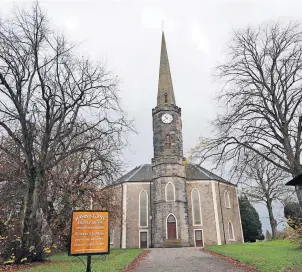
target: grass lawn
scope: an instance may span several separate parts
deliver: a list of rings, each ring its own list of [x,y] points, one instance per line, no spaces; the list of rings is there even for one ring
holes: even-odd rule
[[[102,271],[111,272],[120,271],[126,267],[134,259],[144,251],[141,249],[112,249],[110,254],[104,261],[104,256],[92,256],[92,271],[104,272]],[[86,264],[86,256],[76,257],[69,256],[65,253],[59,253],[47,259],[52,261],[51,263],[39,264],[31,268],[24,270],[20,270],[18,271],[27,272],[37,271],[50,272],[81,272],[86,271],[84,265],[81,260]]]
[[[210,246],[206,247],[206,249],[232,258],[237,260],[248,265],[252,266],[256,268],[262,272],[267,272],[284,271],[289,268],[295,268],[302,267],[302,249],[298,249],[294,248],[292,244],[288,241],[277,240],[279,241],[238,244],[215,246]]]

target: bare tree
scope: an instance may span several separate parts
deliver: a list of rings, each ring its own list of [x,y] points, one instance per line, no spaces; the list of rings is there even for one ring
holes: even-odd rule
[[[250,28],[234,31],[233,38],[228,46],[228,53],[226,61],[217,67],[217,74],[224,86],[219,97],[220,104],[223,111],[214,122],[216,136],[212,138],[202,139],[194,153],[203,160],[212,157],[217,166],[233,160],[238,164],[241,157],[248,155],[251,151],[284,171],[290,173],[293,177],[302,173],[302,169],[300,160],[302,139],[301,135],[302,129],[302,84],[302,38],[301,25],[294,23],[283,24],[278,22],[267,25],[262,25],[257,28]],[[296,191],[302,208],[302,187],[297,185]]]
[[[73,209],[89,209],[92,203],[94,209],[99,209],[106,208],[110,213],[110,224],[113,225],[120,216],[121,211],[120,202],[116,203],[115,200],[119,198],[115,190],[110,187],[106,190],[102,190],[103,185],[115,179],[120,171],[120,165],[113,158],[107,157],[108,163],[103,164],[103,160],[99,161],[99,149],[97,153],[93,149],[92,152],[81,153],[73,155],[62,161],[47,173],[48,182],[47,203],[43,208],[43,214],[50,228],[52,244],[60,245],[62,249],[66,249],[67,242],[70,228],[70,224],[71,213]],[[111,154],[104,154],[101,158],[105,156]]]
[[[269,217],[269,221],[271,226],[272,232],[272,238],[275,239],[277,234],[277,221],[274,215],[273,208],[274,202],[278,201],[282,202],[284,198],[286,190],[289,190],[285,186],[283,182],[288,176],[288,174],[269,162],[268,162],[259,156],[248,162],[244,170],[243,178],[241,179],[241,183],[243,191],[246,195],[250,197],[253,202],[260,203],[264,204],[267,209]]]
[[[21,219],[21,250],[15,253],[17,261],[26,256],[30,260],[36,261],[43,258],[43,252],[41,242],[41,225],[37,219],[37,214],[46,205],[48,182],[46,174],[58,164],[73,155],[91,153],[95,152],[98,157],[98,164],[108,165],[112,159],[117,159],[121,149],[125,143],[124,137],[130,126],[119,104],[119,99],[117,95],[117,80],[99,63],[95,64],[83,58],[77,58],[74,52],[74,46],[70,46],[63,36],[58,35],[50,26],[48,20],[36,3],[30,12],[19,10],[9,21],[0,21],[0,135],[5,138],[9,137],[20,150],[21,156],[17,156],[7,148],[4,144],[0,144],[0,149],[12,158],[24,170],[26,178],[26,192],[24,196]]]
[[[119,191],[114,187],[110,186],[103,190],[102,187],[114,180],[120,172],[121,164],[118,160],[111,158],[112,154],[106,149],[102,150],[100,149],[95,152],[95,150],[74,154],[63,160],[54,167],[47,171],[45,178],[48,185],[46,195],[47,199],[42,207],[43,214],[39,214],[40,224],[42,221],[42,242],[43,246],[51,248],[54,244],[59,250],[66,250],[70,232],[70,225],[71,213],[73,209],[90,209],[91,203],[93,203],[93,209],[102,209],[104,208],[110,212],[110,225],[113,226],[119,223],[119,219],[121,215],[121,205]],[[26,188],[26,177],[23,169],[4,152],[0,150],[0,216],[0,235],[2,238],[0,245],[0,264],[2,256],[5,260],[10,258],[11,251],[10,244],[16,245],[20,231],[20,226],[19,217]],[[5,144],[6,148],[16,155],[21,152],[11,139],[6,139]],[[98,161],[106,156],[108,163],[102,163],[103,159]]]
[[[0,266],[3,260],[9,259],[11,252],[8,252],[8,245],[12,243],[19,235],[20,231],[20,224],[19,220],[20,213],[22,206],[24,193],[26,189],[26,184],[25,180],[24,169],[20,168],[18,164],[9,156],[4,152],[0,150],[0,221]],[[6,148],[18,155],[18,150],[12,141],[6,141]]]

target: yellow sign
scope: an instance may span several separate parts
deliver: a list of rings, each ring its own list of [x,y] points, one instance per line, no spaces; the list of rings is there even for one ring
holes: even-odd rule
[[[72,215],[71,228],[71,233],[69,251],[69,255],[108,254],[110,250],[109,245],[109,225],[108,218],[109,216],[108,211],[73,211]]]

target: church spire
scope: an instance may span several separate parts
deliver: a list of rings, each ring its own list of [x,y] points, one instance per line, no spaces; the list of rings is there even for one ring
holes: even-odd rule
[[[162,39],[161,48],[160,63],[159,76],[158,91],[157,102],[157,106],[164,106],[173,104],[174,105],[176,104],[175,99],[170,69],[165,39],[164,32],[162,32]]]

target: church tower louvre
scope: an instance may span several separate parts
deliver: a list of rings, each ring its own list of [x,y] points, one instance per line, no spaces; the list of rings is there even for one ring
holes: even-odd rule
[[[164,31],[162,37],[157,100],[157,106],[152,110],[153,122],[153,137],[154,157],[152,161],[153,182],[152,189],[152,247],[177,246],[189,246],[189,231],[188,208],[186,174],[183,153],[181,110],[176,104],[169,63]]]

